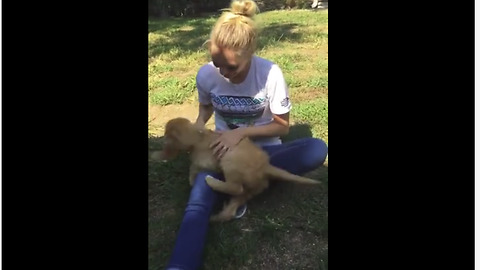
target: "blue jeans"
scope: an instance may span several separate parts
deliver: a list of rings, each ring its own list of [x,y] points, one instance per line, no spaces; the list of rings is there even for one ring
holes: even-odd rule
[[[167,269],[190,270],[197,270],[202,265],[202,258],[211,212],[218,198],[218,194],[214,191],[206,184],[205,178],[208,174],[223,181],[223,175],[209,172],[200,172],[196,176],[185,211],[182,223],[178,232],[174,248]],[[304,138],[277,145],[262,147],[269,155],[271,164],[295,174],[303,174],[313,170],[321,166],[325,161],[328,151],[327,145],[322,140],[313,138]]]

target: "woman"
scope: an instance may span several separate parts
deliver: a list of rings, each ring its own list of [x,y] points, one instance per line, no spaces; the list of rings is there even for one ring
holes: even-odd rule
[[[215,111],[215,130],[222,134],[211,146],[215,155],[220,158],[243,138],[248,137],[265,150],[270,156],[272,164],[295,174],[302,174],[315,169],[322,165],[327,155],[327,146],[322,140],[314,138],[305,138],[282,144],[280,137],[289,133],[289,112],[292,106],[288,96],[288,89],[281,70],[276,64],[254,55],[257,39],[257,30],[253,18],[258,10],[257,5],[252,0],[234,0],[229,11],[224,12],[214,26],[207,44],[212,61],[199,69],[196,79],[199,101],[199,114],[195,124],[203,127]],[[205,176],[210,175],[216,178],[223,179],[221,175],[209,172],[202,172],[196,176],[171,258],[167,269],[197,270],[201,265],[203,249],[208,228],[210,214],[218,196],[205,182]],[[240,211],[239,216],[244,215],[245,205]]]

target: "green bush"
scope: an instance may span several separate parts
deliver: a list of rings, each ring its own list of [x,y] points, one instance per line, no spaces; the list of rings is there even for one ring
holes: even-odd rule
[[[292,8],[304,9],[309,8],[313,1],[311,0],[257,0],[257,4],[262,12],[264,11],[279,10],[279,9]]]

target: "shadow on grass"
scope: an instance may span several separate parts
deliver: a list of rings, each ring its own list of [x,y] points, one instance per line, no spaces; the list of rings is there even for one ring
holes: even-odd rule
[[[148,21],[149,33],[157,33],[165,37],[164,39],[148,43],[149,57],[155,57],[161,54],[167,53],[171,54],[173,58],[177,58],[183,55],[188,55],[191,53],[203,49],[202,44],[207,40],[213,24],[205,18],[199,19],[170,18],[170,19]]]
[[[213,267],[205,267],[200,269],[232,269],[232,262],[237,261],[238,266],[249,261],[249,269],[277,269],[281,264],[290,269],[328,269],[328,185],[328,169],[322,167],[306,175],[326,183],[320,187],[307,186],[286,182],[276,182],[268,189],[248,202],[248,211],[242,219],[223,224],[211,224],[205,248],[206,264]],[[176,159],[166,163],[156,162],[149,162],[149,269],[163,269],[170,255],[190,192],[188,181],[189,157],[183,154]],[[305,124],[292,125],[289,135],[282,138],[288,141],[312,136],[310,126]],[[161,150],[164,137],[150,137],[149,142],[149,151]],[[218,244],[224,245],[227,250],[218,250]],[[241,255],[240,253],[237,240],[242,242]],[[215,213],[221,208],[221,202],[214,209]],[[273,268],[262,267],[273,263]],[[228,253],[230,249],[236,250],[234,254]],[[220,196],[219,201],[228,197]],[[232,257],[224,258],[225,253]],[[296,260],[300,255],[303,260]]]
[[[264,208],[266,201],[273,210],[280,204],[293,200],[298,197],[309,198],[314,193],[318,198],[322,208],[327,212],[328,206],[328,166],[320,166],[319,168],[304,175],[304,176],[318,180],[322,182],[321,187],[315,187],[289,182],[279,181],[272,182],[269,188],[261,194],[254,198],[251,203],[253,208]],[[159,162],[151,162],[149,165],[149,183],[165,183],[173,181],[187,182],[190,162],[189,158],[186,154],[182,154],[174,160],[165,163]],[[312,137],[312,132],[310,126],[306,124],[298,124],[291,126],[289,135],[281,137],[284,142],[292,141],[298,139]],[[188,186],[183,185],[181,190],[175,190],[174,185],[168,193],[177,199],[176,204],[179,208],[187,202],[189,193]],[[149,140],[149,152],[162,149],[163,137],[151,137]],[[226,196],[221,195],[221,200],[227,199]],[[215,210],[220,210],[219,205]],[[178,198],[184,198],[179,202]],[[313,201],[318,201],[314,198]]]
[[[313,137],[310,125],[306,124],[296,124],[291,126],[288,135],[284,136],[281,137],[282,141],[285,142],[291,141],[302,138],[309,138]]]
[[[296,23],[276,23],[263,27],[260,31],[258,42],[258,49],[261,50],[268,46],[275,46],[282,42],[288,41],[295,42],[300,42],[302,37],[301,33],[293,31],[300,25]]]
[[[209,37],[210,32],[216,20],[209,20],[205,18],[197,19],[171,18],[160,20],[151,20],[148,24],[149,33],[158,33],[165,37],[160,40],[149,42],[148,48],[148,52],[150,59],[161,54],[169,53],[174,59],[203,49],[203,44]],[[259,36],[257,49],[261,50],[266,47],[271,46],[277,46],[283,42],[301,42],[302,38],[302,34],[294,31],[300,24],[292,23],[275,23],[262,28]]]

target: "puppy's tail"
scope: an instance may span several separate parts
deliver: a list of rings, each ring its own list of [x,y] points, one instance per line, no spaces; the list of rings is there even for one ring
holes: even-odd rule
[[[266,172],[269,177],[274,180],[279,180],[288,181],[305,184],[321,184],[321,182],[319,181],[304,177],[292,174],[285,170],[278,168],[274,166],[270,165],[267,169]]]

